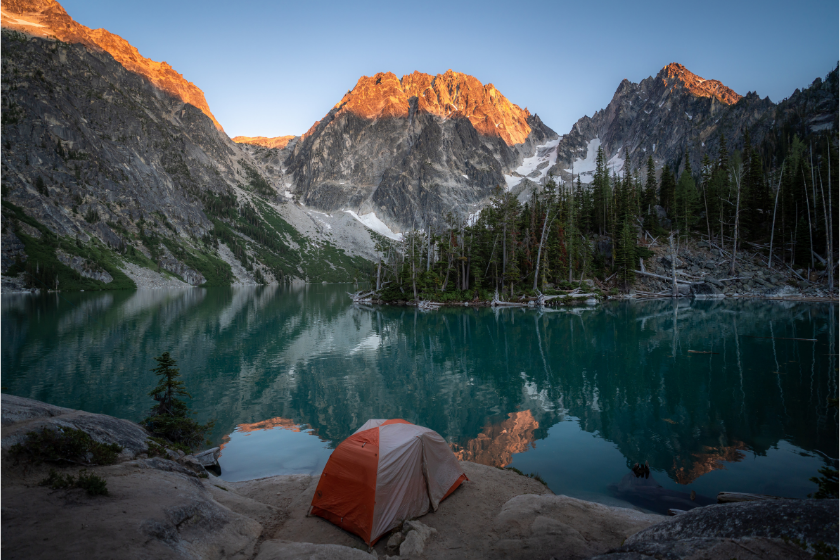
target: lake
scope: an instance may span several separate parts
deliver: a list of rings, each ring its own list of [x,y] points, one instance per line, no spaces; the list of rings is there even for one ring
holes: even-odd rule
[[[648,461],[659,495],[679,500],[695,490],[698,504],[724,490],[803,498],[817,486],[808,480],[822,465],[838,465],[838,411],[828,400],[837,395],[837,304],[766,301],[624,301],[564,310],[443,308],[429,313],[406,307],[354,306],[346,295],[352,285],[295,286],[15,295],[2,297],[2,392],[139,422],[152,404],[154,357],[168,350],[178,363],[198,421],[216,419],[211,442],[221,446],[222,479],[241,480],[279,474],[319,473],[333,448],[369,418],[400,418],[438,430],[461,459],[538,474],[554,492],[605,503],[662,512],[664,503],[639,490],[629,467]]]

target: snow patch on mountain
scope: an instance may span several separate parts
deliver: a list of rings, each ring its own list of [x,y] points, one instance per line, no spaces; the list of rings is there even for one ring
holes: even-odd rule
[[[555,164],[557,157],[557,149],[560,139],[558,138],[536,147],[535,155],[524,159],[522,164],[514,172],[519,176],[505,175],[506,189],[509,191],[516,186],[526,177],[535,182],[541,183],[546,177],[550,168]]]
[[[378,218],[374,212],[373,212],[360,216],[354,212],[349,210],[343,210],[347,213],[367,227],[369,229],[384,236],[394,240],[402,240],[402,234],[393,232],[387,225]]]
[[[625,160],[620,157],[620,151],[607,162],[607,167],[611,172],[618,173],[622,171],[624,166]]]
[[[592,182],[596,164],[597,152],[601,145],[601,140],[597,137],[589,141],[585,158],[581,159],[575,159],[572,169],[567,169],[568,172],[572,173],[577,177],[579,174],[581,183],[587,184]]]

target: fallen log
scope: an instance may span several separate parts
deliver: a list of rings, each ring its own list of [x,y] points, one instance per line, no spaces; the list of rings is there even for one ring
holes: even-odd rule
[[[639,271],[638,270],[634,272],[641,275],[660,279],[665,280],[672,283],[673,279],[671,278],[651,273]],[[677,283],[687,284],[691,284],[691,282],[679,279],[675,279]]]
[[[803,338],[799,338],[777,337],[767,337],[751,335],[741,335],[743,336],[753,338],[766,339],[783,340],[806,341],[812,341],[816,343],[817,339]]]
[[[812,253],[814,256],[821,264],[826,265],[826,260],[812,250]]]

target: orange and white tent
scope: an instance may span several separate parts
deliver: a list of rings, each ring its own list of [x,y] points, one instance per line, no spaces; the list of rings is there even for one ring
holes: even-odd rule
[[[311,504],[311,514],[325,518],[340,527],[361,537],[369,546],[404,520],[415,518],[433,510],[467,478],[450,448],[437,432],[399,419],[383,420],[369,420],[335,449],[324,469]]]

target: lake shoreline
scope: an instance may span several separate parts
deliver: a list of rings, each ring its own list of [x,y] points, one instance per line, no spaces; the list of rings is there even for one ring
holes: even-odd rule
[[[3,547],[25,556],[42,555],[72,557],[84,550],[86,558],[164,558],[269,559],[323,557],[363,560],[397,555],[415,558],[527,558],[553,556],[559,558],[620,558],[664,545],[675,551],[695,548],[694,539],[702,539],[702,547],[716,558],[732,551],[732,540],[780,557],[806,558],[811,555],[789,543],[795,537],[805,549],[837,541],[836,500],[783,500],[784,504],[746,503],[700,507],[672,519],[553,494],[538,481],[507,470],[461,461],[469,479],[435,511],[384,537],[370,549],[359,538],[318,517],[309,517],[306,513],[319,476],[284,475],[231,483],[199,470],[187,457],[150,459],[140,426],[114,417],[52,406],[38,401],[3,394],[2,399],[2,429],[4,510],[16,514],[3,516]],[[7,454],[13,443],[24,441],[27,430],[74,426],[103,442],[121,444],[124,448],[116,465],[93,467],[89,470],[108,481],[109,496],[88,497],[80,490],[50,490],[37,484],[49,467],[13,463]],[[804,524],[779,524],[793,512]],[[411,551],[399,543],[411,541]],[[79,467],[61,469],[75,474]],[[49,514],[50,524],[40,523]]]

